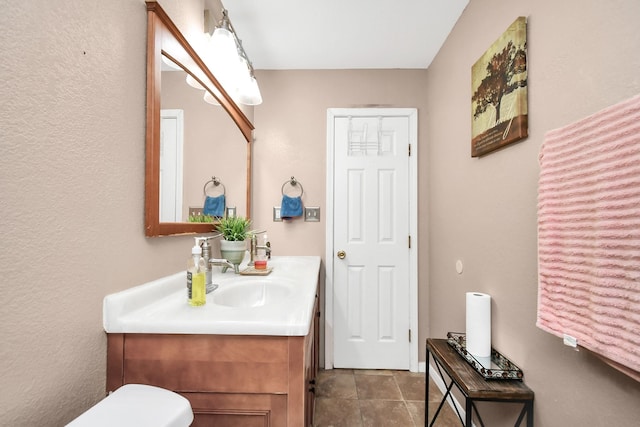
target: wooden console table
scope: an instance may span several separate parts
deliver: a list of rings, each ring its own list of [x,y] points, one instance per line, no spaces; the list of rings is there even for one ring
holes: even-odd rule
[[[533,410],[534,392],[521,381],[515,380],[487,380],[475,370],[448,343],[446,339],[434,339],[428,338],[426,344],[426,390],[425,413],[425,426],[429,427],[433,425],[454,385],[458,388],[465,398],[465,418],[464,422],[454,401],[454,408],[463,426],[471,427],[474,410],[481,425],[485,427],[474,401],[486,401],[512,403],[522,403],[523,407],[514,426],[519,426],[526,415],[527,427],[533,427]],[[440,376],[448,387],[430,424],[428,407],[429,399],[429,369],[430,355],[433,360]],[[446,372],[450,380],[449,385],[442,371]]]

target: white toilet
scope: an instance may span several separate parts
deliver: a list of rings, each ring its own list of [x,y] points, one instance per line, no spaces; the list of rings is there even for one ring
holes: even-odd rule
[[[159,427],[188,427],[192,422],[194,417],[189,401],[181,395],[165,389],[149,385],[133,384],[126,384],[119,388],[67,425],[71,427]]]

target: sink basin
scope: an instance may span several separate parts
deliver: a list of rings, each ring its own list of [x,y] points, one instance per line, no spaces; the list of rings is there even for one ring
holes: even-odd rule
[[[266,279],[251,279],[251,280],[219,287],[221,288],[213,292],[213,302],[218,305],[239,308],[253,308],[275,303],[280,303],[291,295],[293,291],[293,286]]]
[[[106,333],[197,334],[288,336],[307,336],[312,319],[321,263],[320,256],[273,256],[270,263],[271,273],[265,276],[251,276],[234,274],[230,272],[223,273],[216,268],[212,273],[212,282],[220,287],[207,295],[207,305],[200,307],[192,307],[186,302],[185,281],[185,272],[181,271],[107,296],[103,300],[103,325]]]

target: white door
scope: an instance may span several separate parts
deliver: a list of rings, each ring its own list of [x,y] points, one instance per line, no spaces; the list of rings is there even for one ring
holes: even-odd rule
[[[160,222],[182,222],[182,211],[183,163],[183,110],[161,110],[160,145],[160,193],[159,197],[160,209]]]
[[[350,115],[337,115],[333,117],[333,203],[331,248],[332,265],[333,321],[333,366],[337,368],[392,369],[408,369],[412,367],[410,338],[412,322],[411,280],[417,271],[410,246],[412,230],[415,220],[412,192],[416,185],[410,150],[413,135],[417,133],[415,110],[401,109],[357,109]]]

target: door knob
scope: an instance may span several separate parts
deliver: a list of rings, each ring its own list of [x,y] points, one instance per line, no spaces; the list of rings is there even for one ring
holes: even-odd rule
[[[342,250],[341,250],[337,252],[337,255],[339,259],[344,259],[346,255],[346,252]]]

